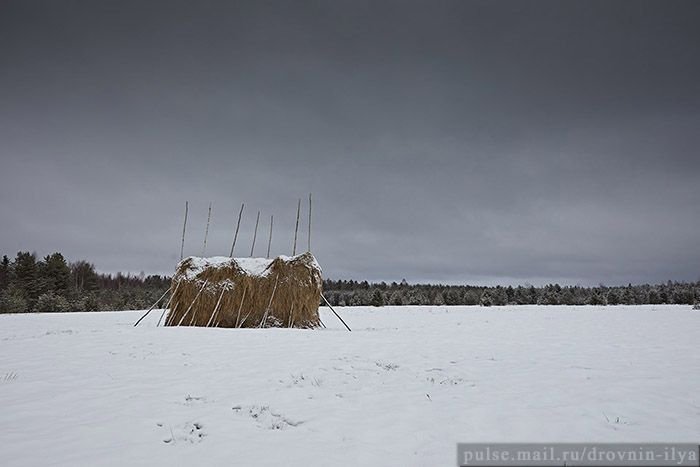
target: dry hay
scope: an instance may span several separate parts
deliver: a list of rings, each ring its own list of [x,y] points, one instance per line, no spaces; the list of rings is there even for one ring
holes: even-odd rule
[[[320,326],[318,310],[322,286],[321,270],[313,255],[309,252],[292,257],[281,256],[272,260],[257,258],[236,259],[227,257],[207,258],[188,257],[179,264],[171,286],[174,291],[166,325],[229,327],[281,327],[314,328]]]

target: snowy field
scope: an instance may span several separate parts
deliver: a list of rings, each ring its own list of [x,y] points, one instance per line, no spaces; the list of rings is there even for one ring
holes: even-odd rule
[[[321,309],[326,330],[156,328],[157,312],[136,328],[131,327],[141,312],[0,315],[0,463],[5,466],[200,465],[308,465],[455,466],[457,442],[558,441],[650,441],[697,442],[700,438],[700,313],[687,306],[553,307],[426,307],[342,308],[338,310],[354,331],[349,334],[327,309]]]

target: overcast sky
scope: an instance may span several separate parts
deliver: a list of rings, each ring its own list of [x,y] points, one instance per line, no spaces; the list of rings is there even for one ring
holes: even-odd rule
[[[209,201],[214,203],[207,255],[228,255],[240,202],[247,203],[236,255],[248,256],[257,209],[263,213],[255,255],[265,255],[270,213],[275,215],[272,254],[291,254],[297,198],[314,193],[312,249],[328,277],[411,282],[619,284],[700,278],[700,1],[621,2],[333,1],[324,2],[30,1],[0,2],[0,252],[12,257],[19,249],[45,254],[59,250],[71,260],[88,259],[104,272],[171,273],[179,259],[184,200],[191,202],[185,254],[201,254]],[[299,243],[307,245],[303,220]]]

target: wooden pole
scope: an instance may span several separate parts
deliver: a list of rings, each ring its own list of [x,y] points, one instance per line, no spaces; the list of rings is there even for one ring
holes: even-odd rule
[[[271,214],[270,227],[267,252],[266,258],[269,258],[270,256],[271,243],[272,239],[273,223],[273,217]]]
[[[270,310],[271,306],[276,290],[278,282],[279,276],[277,273],[275,283],[273,289],[267,308],[265,311],[263,316],[259,325],[259,329],[260,327],[261,329],[267,320]]]
[[[167,294],[170,290],[170,288],[168,288],[163,294],[146,312],[145,314],[140,317],[134,325],[135,328],[155,307]]]
[[[213,321],[215,316],[218,312],[219,308],[223,295],[226,290],[226,288],[222,288],[222,290],[217,302],[214,310],[213,310],[209,320],[206,325],[208,328]]]
[[[206,252],[207,240],[210,222],[212,209],[212,204],[210,201],[209,205],[207,221],[205,233],[203,246],[202,255],[204,257]]]
[[[312,209],[312,196],[310,192],[309,195],[309,202],[308,223],[308,234],[307,241],[308,239],[307,251],[310,252],[311,250],[311,231]]]
[[[184,320],[185,318],[189,313],[195,303],[197,299],[208,283],[208,280],[205,280],[201,288],[196,295],[192,302],[183,316],[178,323],[178,326],[180,326]]]
[[[298,231],[299,221],[300,211],[300,207],[301,199],[299,199],[298,202],[295,230],[294,237],[293,251],[292,256],[295,256],[296,254],[297,237]]]
[[[239,213],[238,218],[237,224],[233,241],[230,253],[230,257],[232,258],[234,253],[234,250],[238,235],[242,216],[242,214],[244,207],[244,203],[242,203]]]
[[[245,322],[252,312],[252,311],[253,310],[249,311],[240,323],[240,325],[236,327],[242,327]]]
[[[241,301],[238,308],[235,326],[237,328],[239,327],[239,323],[240,315],[243,304],[244,301],[247,288],[245,285],[244,288]]]
[[[181,282],[182,281],[178,281],[178,282],[175,289],[171,295],[157,323],[156,327],[160,326],[160,324],[165,314],[165,313],[170,306],[172,302],[173,298],[177,291]]]
[[[331,310],[335,315],[343,324],[348,331],[352,331],[351,330],[341,317],[336,312],[330,304],[323,294],[321,294],[321,297],[326,304]]]
[[[156,325],[156,327],[159,327],[162,320],[168,308],[170,303],[172,300],[172,294],[169,300],[167,305],[163,308],[163,312],[162,312]]]
[[[185,235],[186,227],[188,212],[188,203],[186,200],[185,205],[185,213],[183,226],[182,237],[181,250],[180,261],[183,261],[184,251]]]
[[[254,253],[254,249],[256,240],[257,232],[259,223],[260,215],[260,211],[258,211],[257,215],[255,228],[254,233],[253,244],[252,242],[250,257],[253,257]]]

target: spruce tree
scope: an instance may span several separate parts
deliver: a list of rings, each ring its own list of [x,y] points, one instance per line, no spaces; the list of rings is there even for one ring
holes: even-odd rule
[[[39,295],[38,269],[35,254],[27,252],[18,252],[12,268],[11,283],[20,291],[22,298],[26,301],[29,308],[32,309]]]
[[[371,301],[371,305],[377,307],[385,306],[384,305],[384,298],[382,293],[380,289],[375,289],[372,296]]]
[[[70,269],[66,261],[61,253],[56,252],[51,255],[46,256],[41,264],[39,276],[40,276],[41,288],[44,293],[52,293],[64,296],[69,289],[70,281]]]
[[[5,255],[3,255],[2,262],[0,262],[0,293],[6,289],[9,285],[10,273],[10,263],[9,258]]]

